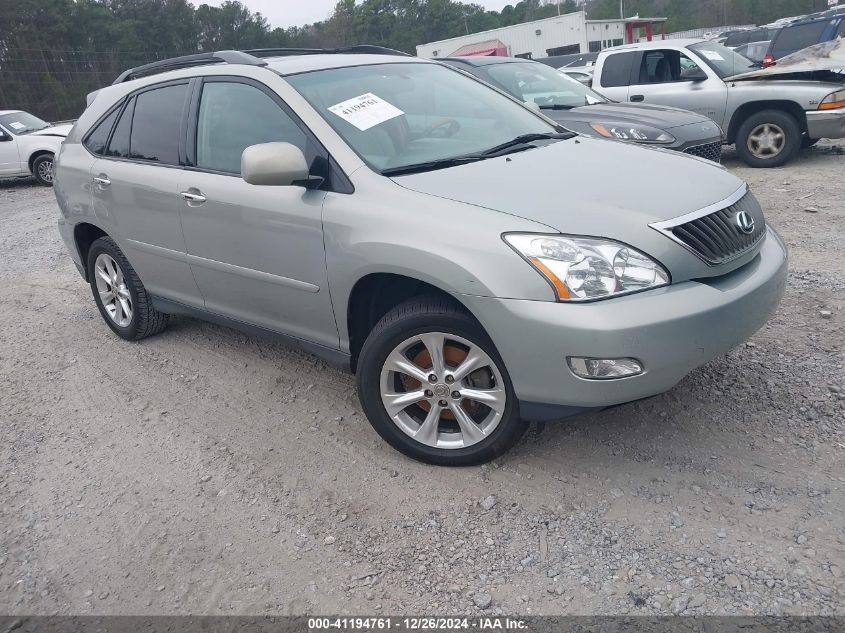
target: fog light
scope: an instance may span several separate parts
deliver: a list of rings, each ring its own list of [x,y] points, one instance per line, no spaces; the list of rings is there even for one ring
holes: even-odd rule
[[[628,377],[643,373],[643,367],[641,362],[632,358],[622,358],[608,359],[577,357],[567,357],[567,361],[572,372],[579,377],[587,379],[606,380]]]

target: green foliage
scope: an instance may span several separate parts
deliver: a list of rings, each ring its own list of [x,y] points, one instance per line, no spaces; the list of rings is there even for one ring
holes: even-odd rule
[[[166,57],[203,51],[271,47],[330,47],[369,43],[414,53],[415,45],[571,12],[578,8],[574,0],[521,0],[498,11],[488,11],[478,4],[453,0],[338,0],[330,18],[310,25],[272,29],[265,18],[236,0],[228,0],[218,7],[202,4],[196,8],[186,0],[0,0],[0,109],[21,108],[52,120],[77,116],[84,107],[85,94],[111,82],[124,69]],[[784,16],[806,13],[827,8],[825,0],[624,0],[625,14],[669,18],[669,31],[732,24],[765,23]],[[619,17],[619,0],[587,0],[586,9],[590,18]]]

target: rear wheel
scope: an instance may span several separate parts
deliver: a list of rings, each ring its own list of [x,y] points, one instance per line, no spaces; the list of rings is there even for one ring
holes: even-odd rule
[[[417,460],[437,465],[464,466],[487,462],[507,451],[525,432],[527,424],[520,420],[518,406],[508,374],[492,342],[477,322],[461,308],[445,299],[433,297],[411,300],[397,307],[382,318],[367,338],[360,353],[357,373],[359,396],[366,415],[379,435],[396,449]]]
[[[158,311],[153,307],[151,299],[136,273],[116,243],[110,237],[103,237],[93,241],[88,254],[88,267],[91,290],[98,308],[106,324],[119,336],[127,340],[138,340],[162,331],[167,325],[168,315]]]
[[[35,159],[33,163],[32,173],[37,181],[44,186],[53,186],[53,170],[54,156],[51,154],[43,154]]]
[[[737,133],[736,142],[737,152],[744,162],[753,167],[773,167],[785,164],[797,153],[801,143],[801,132],[795,119],[787,113],[779,110],[766,110],[751,115],[741,125]]]

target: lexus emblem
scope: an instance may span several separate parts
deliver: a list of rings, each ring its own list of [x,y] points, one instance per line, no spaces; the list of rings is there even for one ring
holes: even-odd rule
[[[750,234],[754,231],[755,225],[754,219],[746,211],[740,211],[734,216],[735,223],[742,232],[746,234]]]

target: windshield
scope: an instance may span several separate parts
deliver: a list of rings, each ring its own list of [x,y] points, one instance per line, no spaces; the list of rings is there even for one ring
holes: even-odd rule
[[[480,82],[438,64],[428,63],[389,63],[309,72],[285,77],[368,164],[378,170],[395,169],[430,161],[437,161],[487,150],[525,134],[552,134],[559,130],[539,116]]]
[[[721,78],[727,77],[757,69],[756,65],[746,57],[726,47],[711,41],[704,41],[689,46],[688,48],[697,53],[710,68]]]
[[[24,135],[34,131],[40,130],[50,126],[50,124],[26,112],[15,112],[7,114],[0,115],[0,123],[8,130],[17,135]]]
[[[489,64],[486,69],[492,79],[506,91],[521,100],[535,103],[542,108],[570,108],[606,102],[605,98],[576,80],[548,66],[535,62]]]

